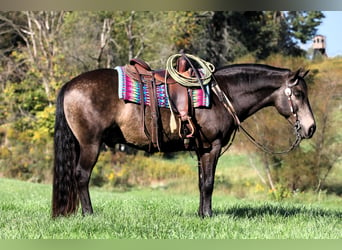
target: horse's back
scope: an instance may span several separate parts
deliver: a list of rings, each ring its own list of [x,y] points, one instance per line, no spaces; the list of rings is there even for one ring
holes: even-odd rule
[[[101,93],[101,90],[105,88],[108,95],[110,90],[117,93],[117,71],[113,69],[98,69],[86,72],[85,72],[75,77],[66,83],[68,90],[77,89],[82,92],[86,93],[87,91],[95,93],[92,94],[97,94]]]

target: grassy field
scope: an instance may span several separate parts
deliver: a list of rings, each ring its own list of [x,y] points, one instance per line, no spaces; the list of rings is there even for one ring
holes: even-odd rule
[[[91,189],[92,200],[95,212],[92,216],[83,217],[79,214],[66,218],[51,219],[50,214],[51,186],[0,178],[0,239],[162,239],[342,239],[342,203],[341,198],[325,196],[309,201],[300,202],[291,200],[283,202],[277,202],[268,200],[239,199],[219,192],[214,195],[213,205],[214,217],[206,219],[200,219],[197,215],[198,195],[196,191],[185,193],[174,192],[168,189],[138,189],[125,192],[117,192],[96,188]]]

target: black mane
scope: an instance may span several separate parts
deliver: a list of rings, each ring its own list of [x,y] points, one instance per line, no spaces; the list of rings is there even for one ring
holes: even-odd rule
[[[289,69],[276,67],[264,64],[232,64],[234,65],[230,65],[224,66],[218,69],[215,73],[215,75],[226,75],[243,73],[250,74],[257,74],[264,73],[268,75],[283,75],[287,74],[291,72]]]

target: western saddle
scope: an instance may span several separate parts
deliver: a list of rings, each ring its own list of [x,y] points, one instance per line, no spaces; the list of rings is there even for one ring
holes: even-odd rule
[[[141,106],[144,131],[154,147],[161,151],[162,127],[156,91],[156,86],[162,84],[166,84],[169,99],[170,107],[178,119],[179,121],[179,135],[184,141],[185,147],[188,147],[189,139],[193,137],[195,132],[195,126],[191,118],[193,111],[190,93],[189,89],[178,83],[164,70],[152,70],[146,62],[140,59],[135,58],[130,60],[130,64],[125,66],[125,70],[128,75],[142,84],[146,84],[150,99],[150,107],[152,120],[151,125],[151,135],[147,130],[145,122],[145,115],[144,98],[141,98]],[[177,59],[177,71],[184,76],[193,76],[192,69],[187,61],[183,56]],[[140,95],[143,96],[143,88],[140,87],[141,91]]]

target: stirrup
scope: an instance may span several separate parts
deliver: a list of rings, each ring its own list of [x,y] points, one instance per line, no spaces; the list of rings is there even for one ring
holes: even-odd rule
[[[179,118],[179,134],[180,138],[187,139],[193,138],[195,131],[195,127],[191,119],[192,118],[188,116],[184,116]],[[182,122],[187,122],[189,123],[183,125],[187,127],[186,128],[190,130],[190,133],[186,134],[183,134],[182,131]]]

